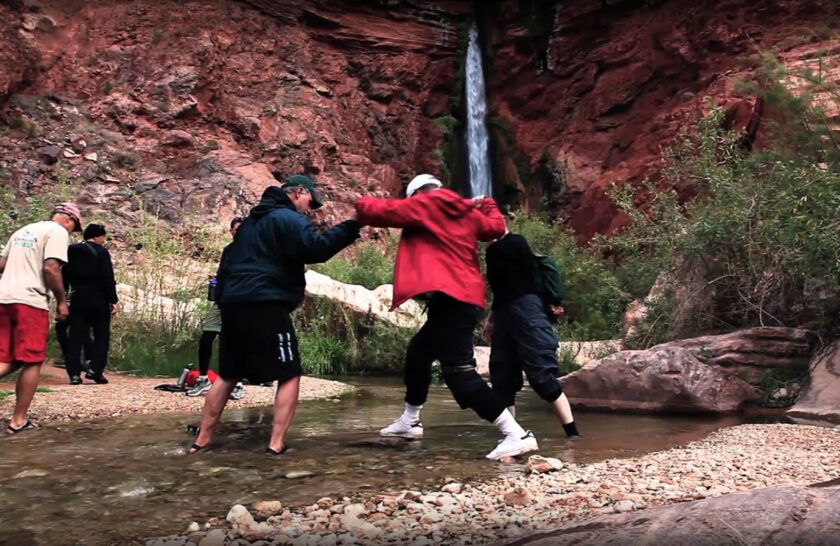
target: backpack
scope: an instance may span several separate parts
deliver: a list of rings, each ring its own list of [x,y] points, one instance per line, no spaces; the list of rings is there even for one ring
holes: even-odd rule
[[[537,282],[540,292],[540,296],[547,305],[561,305],[565,297],[565,278],[557,263],[550,256],[539,254],[534,254],[534,258],[537,266]]]

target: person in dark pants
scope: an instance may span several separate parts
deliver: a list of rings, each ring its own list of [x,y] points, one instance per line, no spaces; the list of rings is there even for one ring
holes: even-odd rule
[[[195,385],[186,392],[187,396],[195,397],[209,392],[212,384],[208,376],[213,342],[220,332],[222,327],[221,312],[215,301],[215,287],[217,280],[214,274],[210,280],[211,284],[208,293],[208,297],[213,303],[204,322],[202,329],[202,334],[199,340],[198,358],[199,362],[199,376]],[[232,400],[239,400],[244,398],[244,387],[240,381],[229,395]],[[229,229],[232,240],[239,226],[244,222],[245,218],[241,217],[236,217],[231,220]]]
[[[568,401],[557,378],[558,364],[556,353],[558,342],[550,323],[549,315],[562,313],[562,307],[552,306],[542,300],[538,283],[538,265],[527,241],[523,236],[507,233],[489,246],[486,252],[487,278],[493,293],[491,312],[484,327],[483,337],[492,344],[489,364],[492,389],[502,398],[510,411],[515,414],[515,395],[523,386],[523,371],[534,391],[544,400],[549,403],[569,437],[579,436]]]
[[[304,214],[322,204],[313,180],[303,175],[293,175],[280,187],[273,186],[265,190],[259,203],[240,226],[232,244],[225,247],[217,275],[216,299],[221,311],[222,327],[220,338],[219,378],[206,396],[198,436],[188,452],[194,453],[208,446],[231,392],[238,381],[247,379],[253,384],[277,380],[272,431],[267,453],[280,456],[287,448],[285,438],[295,413],[302,371],[299,348],[290,313],[303,301],[305,290],[305,264],[324,262],[359,238],[359,223],[351,219],[319,234]]]
[[[56,322],[55,327],[56,338],[59,344],[61,355],[60,360],[55,362],[54,365],[59,366],[66,366],[66,356],[69,352],[69,320]],[[83,343],[83,352],[85,364],[83,367],[87,367],[93,353],[93,342],[92,338],[89,334]]]
[[[63,269],[64,279],[72,294],[70,308],[70,332],[66,362],[67,372],[72,386],[81,384],[81,352],[84,341],[92,329],[93,335],[93,343],[90,366],[84,377],[99,384],[109,383],[102,373],[106,366],[110,340],[110,328],[111,316],[116,313],[118,300],[116,292],[116,283],[110,253],[102,246],[106,236],[106,230],[102,224],[89,224],[84,231],[84,242],[71,245],[68,251],[68,263]]]
[[[360,198],[355,205],[362,225],[403,228],[395,264],[392,310],[412,297],[420,296],[428,300],[427,320],[408,345],[405,362],[406,405],[402,416],[380,431],[381,435],[413,439],[423,437],[423,431],[419,416],[431,383],[431,368],[434,360],[439,360],[446,385],[461,408],[470,408],[482,418],[495,424],[505,437],[486,457],[494,460],[519,455],[538,448],[532,432],[522,429],[501,399],[476,372],[473,343],[473,333],[485,303],[485,289],[479,266],[477,243],[501,237],[505,230],[505,222],[491,198],[465,199],[449,189],[442,189],[440,181],[428,174],[421,174],[408,183],[406,199]]]

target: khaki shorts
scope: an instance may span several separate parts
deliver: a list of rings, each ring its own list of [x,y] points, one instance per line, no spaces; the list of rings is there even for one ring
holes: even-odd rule
[[[204,331],[217,332],[221,332],[222,328],[222,323],[220,309],[214,302],[205,320],[202,329]]]

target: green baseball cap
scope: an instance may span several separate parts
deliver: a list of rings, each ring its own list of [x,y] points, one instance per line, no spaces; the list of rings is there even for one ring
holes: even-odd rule
[[[310,178],[304,175],[297,174],[288,177],[282,187],[283,188],[299,186],[308,190],[312,197],[312,208],[315,209],[320,208],[323,204],[323,202],[318,192],[317,193],[315,182]]]

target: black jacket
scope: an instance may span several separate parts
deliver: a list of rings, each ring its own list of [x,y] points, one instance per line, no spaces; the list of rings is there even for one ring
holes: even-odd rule
[[[295,308],[303,301],[305,287],[305,264],[324,262],[358,238],[360,226],[356,221],[350,220],[341,223],[328,230],[319,233],[308,219],[297,211],[285,192],[279,187],[271,187],[264,194],[260,203],[252,209],[248,217],[239,227],[232,243],[224,249],[217,276],[218,282],[216,296],[220,305],[231,302],[284,302]]]
[[[76,305],[97,305],[114,304],[118,302],[115,278],[111,258],[109,251],[99,244],[89,241],[71,245],[68,249],[68,261],[62,269],[65,287],[71,291],[71,304]]]

